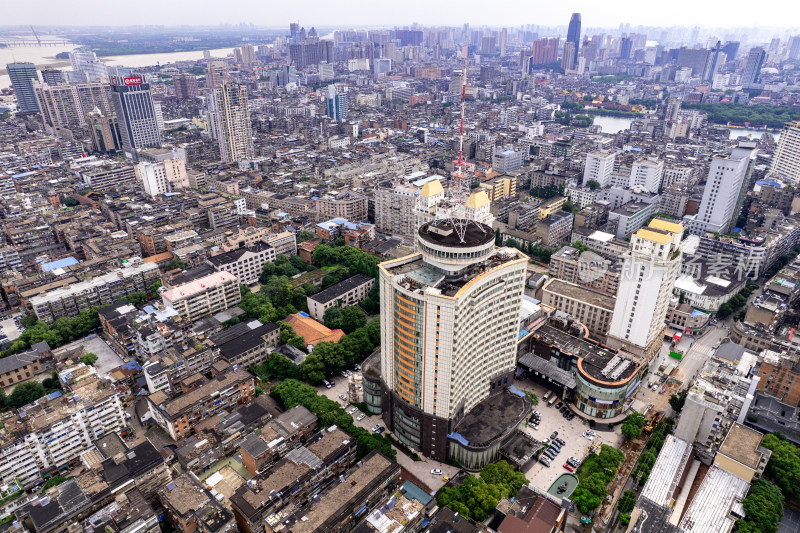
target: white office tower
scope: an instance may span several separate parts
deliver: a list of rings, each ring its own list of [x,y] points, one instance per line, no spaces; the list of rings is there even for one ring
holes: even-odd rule
[[[105,64],[99,60],[94,52],[88,51],[75,51],[69,53],[70,61],[74,72],[79,72],[85,77],[85,81],[108,81],[109,77]]]
[[[223,81],[211,94],[209,100],[209,110],[211,117],[213,135],[219,142],[221,159],[226,163],[250,160],[254,159],[255,153],[248,104],[246,86],[235,82]]]
[[[187,188],[189,185],[184,159],[176,158],[155,162],[138,163],[135,168],[137,179],[141,181],[146,194],[155,198],[165,193],[172,192],[177,189]]]
[[[700,208],[697,214],[684,217],[684,221],[689,227],[692,233],[701,235],[707,232],[718,233],[726,233],[732,229],[739,215],[757,153],[754,143],[739,143],[728,157],[714,157],[711,163]]]
[[[788,123],[782,132],[774,158],[770,173],[775,176],[789,180],[796,184],[800,183],[800,120]]]
[[[655,218],[647,227],[639,229],[632,237],[630,249],[624,257],[621,277],[607,342],[611,347],[630,354],[640,364],[648,364],[662,345],[661,339],[670,297],[681,266],[681,243],[683,228],[682,224]]]
[[[637,161],[632,165],[629,183],[629,188],[636,186],[642,186],[649,192],[654,193],[658,193],[662,180],[664,172],[664,166],[663,162],[657,159],[647,159]]]
[[[602,187],[610,186],[612,173],[614,169],[615,152],[595,151],[587,154],[586,164],[585,165],[582,186],[587,186],[588,181],[596,181]]]
[[[483,216],[482,206],[473,206],[458,193],[442,194],[441,184],[434,180],[424,187],[426,198],[441,201],[428,204],[436,212],[435,217],[418,228],[416,234],[418,253],[379,264],[381,306],[381,357],[382,415],[387,425],[402,442],[437,460],[444,460],[462,444],[480,448],[495,438],[494,430],[486,430],[478,442],[460,424],[482,401],[503,401],[504,391],[512,384],[516,365],[516,347],[528,257],[516,250],[495,247],[492,227],[469,217]],[[499,430],[501,435],[516,421]]]

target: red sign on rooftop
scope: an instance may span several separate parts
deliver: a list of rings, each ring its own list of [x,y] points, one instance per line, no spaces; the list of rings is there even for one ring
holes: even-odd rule
[[[123,78],[123,82],[125,86],[134,85],[141,85],[142,83],[142,78],[137,76],[135,77],[131,77]]]

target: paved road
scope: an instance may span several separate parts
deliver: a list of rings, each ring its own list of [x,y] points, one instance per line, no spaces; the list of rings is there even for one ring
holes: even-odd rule
[[[703,367],[708,360],[714,348],[723,338],[727,337],[729,333],[726,329],[713,327],[704,335],[695,341],[686,352],[674,374],[675,377],[683,382],[682,388],[686,388],[696,375],[699,370]]]

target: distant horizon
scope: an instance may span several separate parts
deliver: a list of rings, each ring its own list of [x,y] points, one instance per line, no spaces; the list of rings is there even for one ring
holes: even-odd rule
[[[165,28],[234,26],[253,23],[262,28],[288,28],[289,22],[297,22],[306,27],[343,28],[393,27],[412,25],[458,27],[466,23],[476,27],[513,28],[528,25],[551,27],[567,26],[572,12],[581,12],[584,29],[618,29],[620,24],[630,24],[632,31],[639,26],[653,29],[690,28],[697,26],[714,31],[740,32],[761,34],[768,30],[800,32],[800,2],[782,2],[778,9],[735,9],[719,10],[716,4],[686,0],[672,0],[665,9],[664,4],[647,8],[636,0],[622,0],[602,4],[587,0],[574,0],[567,6],[512,0],[499,6],[476,0],[463,0],[459,2],[428,2],[420,0],[408,0],[397,9],[366,0],[348,0],[346,7],[316,0],[298,0],[285,4],[264,3],[251,0],[228,0],[224,3],[208,0],[138,0],[134,9],[110,10],[105,2],[86,0],[65,4],[59,0],[41,0],[34,2],[23,2],[4,12],[4,28],[32,25],[42,27],[118,27],[161,26]],[[786,21],[795,21],[795,26],[781,26]],[[166,26],[166,21],[179,23]]]

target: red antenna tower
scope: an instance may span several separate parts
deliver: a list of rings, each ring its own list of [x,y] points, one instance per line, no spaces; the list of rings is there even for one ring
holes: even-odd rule
[[[464,61],[462,73],[461,94],[460,122],[459,145],[459,155],[456,172],[454,174],[457,190],[461,192],[462,186],[462,181],[465,175],[465,163],[463,159],[464,126],[465,112],[465,102],[467,78],[467,62],[468,50],[467,45],[462,45],[462,56]]]

